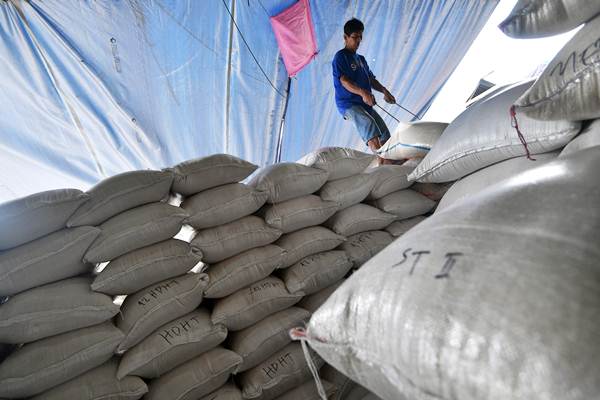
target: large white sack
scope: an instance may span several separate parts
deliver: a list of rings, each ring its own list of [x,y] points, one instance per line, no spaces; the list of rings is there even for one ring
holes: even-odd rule
[[[65,333],[27,344],[9,356],[0,366],[0,397],[12,399],[29,397],[66,382],[102,364],[111,358],[118,344],[123,338],[123,333],[109,322]]]
[[[242,357],[243,361],[239,368],[238,372],[242,372],[254,367],[262,362],[274,353],[280,350],[292,341],[289,335],[290,330],[306,323],[310,317],[311,313],[304,309],[297,307],[291,307],[275,313],[261,320],[255,324],[240,331],[232,332],[228,340],[230,349]]]
[[[216,154],[210,156],[189,160],[181,163],[167,170],[172,171],[175,175],[172,187],[174,192],[187,196],[215,187],[231,183],[239,182],[245,179],[258,168],[256,165],[231,155],[225,154]]]
[[[340,207],[336,201],[327,201],[330,199],[321,199],[321,197],[314,195],[307,195],[279,203],[266,206],[260,211],[259,215],[263,216],[268,225],[280,230],[284,233],[290,233],[308,227],[318,225],[324,222],[336,212]]]
[[[222,324],[226,326],[229,331],[238,331],[246,328],[254,324],[272,314],[290,307],[302,299],[302,295],[289,293],[282,281],[275,277],[271,276],[264,279],[238,291],[227,297],[218,300],[215,304],[212,312],[211,319],[214,324]]]
[[[340,211],[333,216],[324,224],[329,228],[338,234],[344,236],[350,236],[357,233],[374,230],[379,230],[384,228],[393,222],[396,218],[396,216],[382,211],[375,207],[365,204],[360,203]]]
[[[583,120],[600,118],[600,57],[598,57],[598,42],[600,38],[600,15],[589,22],[566,44],[546,67],[541,75],[530,89],[514,102],[518,115],[520,125],[523,118],[520,114],[525,114],[530,117],[542,120]]]
[[[149,386],[149,391],[143,399],[147,400],[195,400],[212,392],[225,384],[231,374],[235,372],[241,361],[240,356],[231,351],[218,347],[198,357],[181,365],[159,378],[152,381]]]
[[[260,169],[251,179],[248,185],[255,188],[260,191],[264,191],[268,193],[267,203],[273,204],[314,193],[321,188],[327,180],[329,175],[327,171],[296,163],[277,163]]]
[[[281,267],[285,256],[285,250],[278,246],[270,244],[266,246],[251,249],[215,264],[208,267],[205,271],[209,278],[209,284],[205,291],[205,297],[210,298],[223,298],[249,285],[265,278],[271,274],[274,270]]]
[[[531,86],[531,81],[505,87],[484,100],[474,104],[461,113],[446,129],[434,147],[409,176],[409,180],[415,180],[421,182],[444,182],[453,181],[494,163],[518,156],[526,155],[526,148],[522,143],[516,130],[511,124],[510,109],[513,103]],[[546,153],[564,146],[579,132],[581,123],[565,121],[538,121],[518,112],[517,117],[519,128],[531,154]]]
[[[300,343],[291,343],[268,358],[263,362],[251,369],[239,374],[238,384],[242,387],[243,398],[250,399],[271,400],[283,394],[289,390],[305,382],[312,376]],[[309,350],[311,358],[317,369],[321,367],[323,363],[322,359],[312,351]]]
[[[393,192],[408,188],[414,183],[408,180],[408,175],[412,172],[414,168],[403,165],[381,165],[366,171],[374,181],[374,185],[371,191],[367,197],[368,200],[375,200]]]
[[[283,235],[275,244],[285,250],[284,260],[280,268],[286,268],[293,265],[302,259],[310,255],[334,249],[346,240],[346,238],[333,232],[325,227],[319,226],[306,228],[289,234]]]
[[[537,38],[559,34],[570,30],[589,20],[600,12],[600,3],[594,0],[519,0],[509,15],[499,26],[502,31],[509,36],[515,38]]]
[[[598,240],[600,233],[600,189],[599,181],[600,150],[592,148],[525,172],[481,192],[477,197],[431,217],[394,242],[345,282],[312,317],[307,329],[311,346],[330,364],[385,399],[511,399],[580,400],[596,398],[600,392],[600,349],[598,331],[600,327],[600,272]]]
[[[120,380],[127,375],[139,376],[150,379],[159,377],[179,365],[205,353],[224,341],[227,335],[227,330],[225,326],[211,323],[210,314],[206,309],[198,308],[192,312],[163,325],[135,346],[126,351],[120,362],[117,376]]]
[[[587,123],[587,124],[579,135],[577,136],[565,146],[559,155],[559,157],[567,156],[572,154],[583,149],[596,146],[600,146],[600,119],[592,121]]]
[[[361,173],[368,167],[375,158],[374,155],[348,148],[334,147],[326,147],[310,153],[301,158],[298,163],[317,168],[327,171],[329,175],[327,180],[335,180],[340,179]]]
[[[133,293],[153,284],[173,277],[182,275],[189,271],[202,260],[202,252],[185,241],[174,239],[170,239],[165,241],[133,251],[118,257],[109,263],[95,278],[91,286],[92,290],[112,295],[125,295]]]
[[[69,218],[81,204],[88,200],[89,196],[76,189],[58,189],[37,193],[0,204],[0,241],[0,251],[18,246],[64,228]]]
[[[148,390],[147,386],[141,378],[133,376],[128,376],[121,379],[117,379],[118,359],[113,357],[112,359],[98,367],[32,398],[31,400],[127,400],[136,400],[141,398]]]
[[[160,202],[145,205],[128,210],[111,218],[100,225],[101,234],[92,244],[83,258],[89,262],[101,263],[112,260],[131,251],[169,239],[176,235],[180,230],[184,220],[188,215],[183,209]]]
[[[101,323],[110,319],[119,312],[119,306],[113,303],[112,297],[99,293],[93,292],[90,287],[91,278],[85,277],[75,277],[30,289],[9,298],[7,302],[0,306],[0,342],[7,343],[28,343],[51,336]]]
[[[169,172],[145,170],[121,173],[103,180],[87,191],[90,199],[77,209],[67,222],[68,227],[87,225],[99,225],[110,218],[124,211],[146,204],[160,201],[168,198],[173,178],[173,174]]]
[[[399,123],[390,138],[377,152],[379,156],[385,159],[400,160],[425,157],[438,140],[444,130],[448,125],[447,123],[426,121],[418,121],[410,123]]]
[[[216,227],[203,230],[197,233],[191,243],[202,251],[203,257],[203,261],[207,263],[215,263],[221,261],[250,249],[267,245],[275,241],[281,236],[282,232],[267,225],[263,219],[257,216],[248,216],[238,220]]]
[[[503,180],[519,174],[520,173],[538,167],[548,161],[554,160],[557,156],[558,152],[553,152],[536,155],[534,161],[522,156],[503,161],[475,172],[461,179],[453,184],[439,203],[436,209],[436,213],[441,211],[453,204],[472,197],[488,187],[494,185]]]
[[[92,271],[93,265],[83,262],[83,256],[91,244],[100,233],[100,229],[93,227],[80,227],[69,229],[64,229],[7,251],[0,253],[0,296],[12,295],[34,287],[61,280]]]
[[[207,190],[187,198],[182,202],[181,207],[187,211],[190,215],[185,222],[197,229],[203,229],[222,225],[236,220],[249,215],[258,210],[267,200],[268,193],[257,190],[240,183],[233,183]]]
[[[191,312],[199,306],[203,298],[203,293],[208,283],[208,278],[206,274],[190,273],[157,283],[126,297],[121,307],[120,315],[116,318],[116,326],[125,334],[125,338],[119,345],[117,351],[121,353],[141,342],[155,330],[164,324]]]
[[[334,202],[338,204],[339,211],[355,204],[359,203],[364,200],[371,191],[376,181],[368,174],[363,173],[332,181],[330,181],[323,186],[318,193],[323,200]]]

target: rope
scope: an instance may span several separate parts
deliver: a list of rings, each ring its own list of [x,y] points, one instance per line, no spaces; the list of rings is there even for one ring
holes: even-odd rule
[[[516,112],[515,107],[513,104],[510,108],[511,126],[515,129],[516,129],[519,139],[524,147],[526,152],[526,155],[529,160],[535,161],[535,159],[531,157],[530,151],[529,151],[527,143],[524,137],[519,128],[518,123],[516,116]]]
[[[388,115],[395,120],[400,123],[401,122],[386,110],[378,104],[376,103],[375,105],[378,107]]]
[[[256,57],[252,51],[244,36],[238,26],[229,8],[224,0],[222,2],[226,9],[234,25],[246,47],[265,78],[266,78],[270,85],[281,97],[285,97],[275,86],[266,73],[258,61]]]
[[[409,110],[401,105],[397,103],[392,103],[396,105],[413,116],[418,120],[422,119],[420,117]]]
[[[291,338],[294,340],[300,341],[304,355],[310,371],[316,383],[317,389],[319,395],[322,400],[327,400],[327,395],[319,375],[318,370],[310,354],[309,348],[307,343],[308,341],[308,337],[304,328],[292,328],[289,333]]]

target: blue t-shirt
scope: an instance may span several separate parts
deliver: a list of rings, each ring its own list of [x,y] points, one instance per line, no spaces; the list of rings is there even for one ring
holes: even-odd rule
[[[346,110],[354,105],[360,105],[367,108],[372,108],[364,103],[361,96],[352,93],[343,87],[340,78],[343,75],[347,77],[360,87],[371,91],[371,87],[370,78],[375,78],[363,56],[345,49],[341,49],[336,53],[332,62],[333,77],[335,92],[335,99],[337,107],[341,114],[344,115]]]

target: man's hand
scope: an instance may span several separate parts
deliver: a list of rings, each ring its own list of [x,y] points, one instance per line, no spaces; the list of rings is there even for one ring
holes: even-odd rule
[[[366,104],[370,106],[374,106],[376,103],[374,95],[370,92],[366,90],[363,90],[361,94],[362,99]]]
[[[396,99],[394,97],[388,90],[384,88],[383,92],[384,96],[384,101],[385,101],[390,104],[394,104],[396,103]]]

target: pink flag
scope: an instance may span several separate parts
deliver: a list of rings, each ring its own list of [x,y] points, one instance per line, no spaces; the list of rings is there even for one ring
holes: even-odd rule
[[[299,0],[298,2],[270,19],[282,56],[287,71],[289,76],[294,76],[312,60],[317,53],[315,34],[310,9],[309,0]]]

